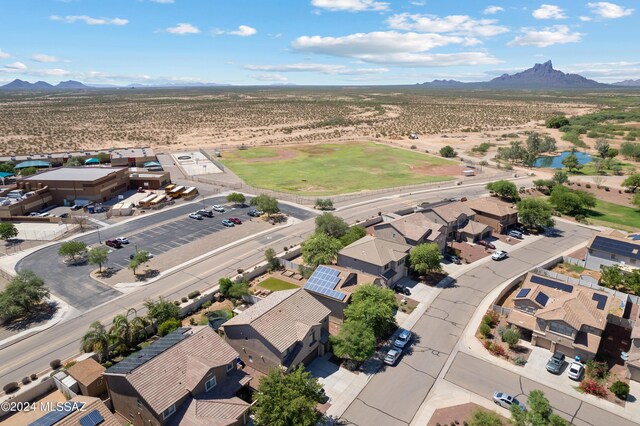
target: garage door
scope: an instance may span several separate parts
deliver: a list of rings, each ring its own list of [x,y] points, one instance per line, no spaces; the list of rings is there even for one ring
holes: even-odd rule
[[[575,349],[560,345],[556,345],[556,351],[558,351],[562,353],[568,358],[574,358],[577,354],[576,350]]]
[[[551,342],[550,340],[538,337],[536,341],[536,346],[537,346],[550,350],[551,346]]]

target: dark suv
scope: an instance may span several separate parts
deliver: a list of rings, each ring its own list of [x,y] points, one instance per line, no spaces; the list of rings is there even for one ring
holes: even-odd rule
[[[110,247],[115,248],[117,249],[122,248],[122,244],[119,241],[112,239],[105,241],[105,244]]]
[[[198,210],[196,213],[201,216],[211,218],[215,216],[211,210]]]
[[[564,364],[565,356],[562,352],[555,352],[549,360],[546,365],[546,369],[550,372],[555,374],[559,374]]]

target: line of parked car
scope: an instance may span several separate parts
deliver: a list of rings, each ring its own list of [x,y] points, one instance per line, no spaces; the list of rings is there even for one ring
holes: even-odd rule
[[[546,366],[546,370],[554,374],[560,374],[565,362],[565,356],[563,353],[556,351],[547,362]],[[583,363],[576,359],[569,366],[567,370],[567,374],[570,379],[574,380],[579,381],[583,373],[585,368]]]
[[[214,205],[211,210],[202,209],[195,212],[189,214],[188,217],[195,220],[203,220],[204,217],[213,218],[214,216],[214,211],[219,213],[225,212],[224,206]],[[242,219],[235,217],[230,217],[230,218],[222,220],[222,225],[226,227],[233,227],[242,224]],[[264,213],[255,209],[254,209],[250,211],[249,210],[248,215],[252,217],[258,217]]]
[[[384,359],[384,363],[391,366],[395,365],[405,349],[409,346],[412,337],[412,333],[408,330],[404,329],[400,329],[400,332],[398,336],[394,341],[391,348],[387,353]]]

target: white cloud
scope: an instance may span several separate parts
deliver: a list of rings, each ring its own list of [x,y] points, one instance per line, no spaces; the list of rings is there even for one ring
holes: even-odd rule
[[[556,5],[542,4],[539,8],[533,11],[532,15],[535,19],[544,20],[548,19],[559,20],[565,19],[568,17],[564,13],[563,9]]]
[[[579,42],[581,39],[583,34],[576,32],[571,32],[570,28],[564,25],[556,25],[551,27],[547,27],[540,30],[532,28],[521,28],[521,34],[508,43],[508,46],[526,46],[545,47],[557,44],[562,44]]]
[[[29,69],[28,74],[38,76],[66,76],[72,74],[68,71],[63,69],[43,69],[41,70],[30,70]]]
[[[0,59],[3,59],[11,57],[12,56],[8,53],[1,50],[3,49],[0,49]]]
[[[351,12],[370,11],[385,11],[389,9],[389,3],[372,0],[312,0],[311,3],[313,6],[331,11],[347,11]]]
[[[95,18],[88,16],[84,15],[80,15],[68,16],[63,17],[56,15],[52,15],[49,19],[56,21],[61,21],[67,23],[74,23],[78,21],[82,21],[88,25],[109,25],[122,26],[127,24],[130,22],[126,19],[120,18]]]
[[[310,63],[294,63],[296,64],[272,65],[246,65],[245,69],[256,71],[275,72],[317,72],[330,75],[359,75],[383,73],[389,71],[387,68],[350,68],[343,65]]]
[[[418,0],[412,0],[414,1],[410,1],[410,5],[411,4],[415,6],[424,6],[428,3],[426,1]]]
[[[172,34],[180,35],[195,34],[200,33],[199,29],[191,24],[187,23],[178,23],[176,26],[167,28],[165,31]]]
[[[249,77],[260,81],[275,82],[284,82],[288,81],[288,78],[279,74],[258,74],[256,75],[250,75]]]
[[[27,68],[27,67],[24,63],[20,62],[16,62],[9,64],[5,65],[5,67],[10,69],[17,70],[26,70]]]
[[[472,52],[429,54],[423,53],[434,48],[454,44],[463,44],[467,42],[467,38],[434,34],[427,34],[411,32],[401,33],[394,31],[386,32],[358,33],[340,37],[301,36],[292,43],[292,47],[298,51],[359,59],[365,62],[379,64],[416,67],[489,64],[500,62],[485,52]]]
[[[452,15],[441,18],[433,15],[427,15],[402,13],[390,16],[387,21],[390,28],[411,31],[441,33],[450,33],[456,35],[471,35],[475,36],[488,37],[503,33],[508,32],[508,28],[494,24],[498,21],[490,19],[485,19],[477,20],[465,15]]]
[[[175,2],[175,0],[150,0],[151,2],[163,4],[171,4]]]
[[[47,63],[52,62],[57,62],[61,61],[57,57],[49,55],[43,54],[35,54],[31,56],[31,59],[37,62]]]
[[[587,7],[591,9],[594,14],[598,15],[603,18],[608,19],[615,19],[620,18],[626,16],[630,16],[635,10],[630,8],[625,8],[619,5],[613,3],[607,2],[591,2],[587,4]]]
[[[504,11],[504,8],[499,6],[488,6],[488,7],[484,9],[483,13],[486,15],[489,15],[496,14],[496,13]]]
[[[246,25],[240,25],[237,30],[231,31],[228,32],[229,35],[234,35],[244,37],[255,35],[258,31],[254,28]]]
[[[588,16],[581,16],[580,15],[579,20],[583,22],[587,22],[592,21],[592,18]]]

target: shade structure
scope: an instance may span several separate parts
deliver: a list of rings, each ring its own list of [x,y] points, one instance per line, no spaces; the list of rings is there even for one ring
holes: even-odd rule
[[[28,161],[22,162],[18,164],[13,168],[17,169],[21,169],[31,167],[50,167],[51,165],[50,163],[46,161],[36,160],[30,160],[32,161]]]
[[[161,165],[159,162],[153,161],[148,161],[150,162],[145,162],[143,166],[144,168],[153,167],[161,167]]]
[[[84,164],[86,165],[93,164],[100,164],[100,160],[94,157],[95,158],[90,158],[86,160],[85,160]]]

